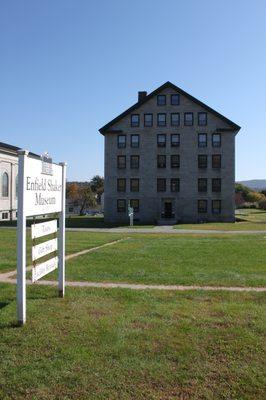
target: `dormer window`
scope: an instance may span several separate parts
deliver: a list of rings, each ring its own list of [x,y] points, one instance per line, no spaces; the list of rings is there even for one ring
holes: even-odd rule
[[[172,94],[171,97],[171,105],[179,105],[180,103],[180,98],[179,94]]]
[[[198,115],[198,126],[206,126],[207,124],[207,113],[205,112],[199,112]]]
[[[166,104],[166,95],[158,95],[157,98],[157,105],[160,106],[165,106]]]
[[[131,127],[139,127],[139,114],[132,114],[131,117]]]

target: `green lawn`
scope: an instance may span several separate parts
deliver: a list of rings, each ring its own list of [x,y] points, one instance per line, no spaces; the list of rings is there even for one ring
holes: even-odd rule
[[[224,223],[220,223],[216,222],[218,223],[213,223],[191,224],[179,224],[174,226],[175,229],[182,229],[203,230],[211,230],[232,231],[266,231],[266,223],[258,223],[246,222]]]
[[[106,234],[102,233],[76,232],[66,232],[66,254],[71,254],[78,251],[98,246],[102,244],[116,240],[123,236],[120,234],[110,233]],[[0,271],[8,271],[16,269],[16,230],[4,228],[5,229],[0,229]],[[28,230],[27,235],[27,263],[30,264],[31,262],[31,256],[30,252],[31,244],[30,233]],[[47,236],[42,240],[47,240]]]
[[[266,258],[266,237],[262,235],[237,236],[223,235],[184,235],[142,234],[123,234],[76,232],[67,232],[66,253],[70,254],[85,249],[97,246],[121,238],[127,239],[110,247],[103,248],[91,253],[71,259],[66,264],[66,280],[72,280],[106,282],[121,282],[155,284],[182,284],[187,285],[198,284],[202,285],[249,286],[266,286],[265,262]],[[16,250],[15,231],[3,229],[0,232],[0,247],[0,270],[5,271],[16,269]],[[48,275],[43,279],[56,279],[57,271]],[[28,256],[28,265],[32,261]],[[29,251],[30,240],[28,240],[28,249]]]
[[[144,283],[151,284],[183,284],[187,285],[196,284],[204,285],[247,286],[266,286],[266,271],[265,267],[266,253],[266,239],[264,235],[237,236],[221,235],[181,235],[183,236],[156,234],[132,234],[130,239],[109,247],[67,261],[66,275],[68,280],[83,280],[94,281]]]
[[[254,230],[266,230],[266,211],[257,209],[242,209],[237,211],[236,215],[238,222],[232,223],[215,223],[193,224],[183,224],[175,225],[175,229],[184,229],[207,230],[229,230],[233,231]]]
[[[178,293],[170,292],[87,289],[67,289],[65,300],[56,297],[56,289],[34,286],[27,289],[27,324],[22,328],[15,328],[14,321],[16,307],[15,300],[15,286],[0,283],[0,362],[0,398],[22,400],[79,400],[83,399],[98,400],[139,400],[143,399],[154,400],[198,399],[262,400],[266,397],[263,364],[265,360],[265,294],[208,293],[198,292]]]

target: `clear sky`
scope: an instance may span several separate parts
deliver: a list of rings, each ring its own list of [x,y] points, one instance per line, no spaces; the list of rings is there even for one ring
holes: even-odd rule
[[[55,161],[67,161],[69,165],[68,180],[87,180],[95,174],[103,174],[103,137],[97,132],[100,127],[137,101],[137,90],[150,91],[169,80],[231,119],[242,127],[236,141],[236,179],[266,178],[266,96],[266,0],[260,0],[44,0],[0,0],[0,140],[39,153],[49,151]]]

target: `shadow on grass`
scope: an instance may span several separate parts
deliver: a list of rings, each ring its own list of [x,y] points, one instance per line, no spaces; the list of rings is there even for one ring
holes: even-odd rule
[[[76,216],[66,218],[65,222],[66,224],[66,228],[107,228],[124,227],[128,227],[130,223],[108,223],[104,222],[104,217],[88,217],[86,216],[82,217]],[[17,221],[0,221],[0,227],[17,227]],[[41,219],[35,220],[36,223],[41,222],[45,222],[51,220],[51,219]],[[134,225],[137,226],[147,225],[147,223],[134,222]],[[27,226],[29,227],[33,224],[33,220],[27,219]],[[152,221],[151,224],[155,224]]]

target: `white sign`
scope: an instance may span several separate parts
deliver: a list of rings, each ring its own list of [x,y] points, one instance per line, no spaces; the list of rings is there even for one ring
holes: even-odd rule
[[[41,237],[57,232],[57,220],[51,220],[53,221],[43,222],[45,223],[32,224],[31,227],[31,235],[32,239],[40,238]]]
[[[32,282],[34,282],[56,269],[58,265],[58,257],[55,257],[38,265],[32,268]]]
[[[59,218],[58,243],[56,238],[37,245],[32,248],[32,259],[35,260],[57,250],[58,247],[58,256],[33,267],[32,280],[35,281],[55,269],[58,263],[59,270],[58,273],[58,285],[59,297],[64,297],[65,291],[65,205],[66,183],[66,163],[54,164],[47,153],[43,156],[39,158],[29,157],[29,152],[25,150],[18,150],[19,159],[18,178],[18,209],[17,232],[17,300],[18,322],[20,325],[24,325],[26,321],[26,221],[28,216],[33,216],[57,213]],[[32,232],[32,238],[38,238],[57,231],[57,221],[50,222],[33,225]]]
[[[32,247],[32,260],[34,261],[40,258],[57,250],[58,246],[57,245],[57,238],[53,238],[55,239],[52,239],[43,243],[41,243]]]
[[[43,167],[44,160],[27,157],[25,158],[24,173],[24,201],[25,207],[24,211],[26,216],[30,216],[43,215],[51,213],[62,212],[62,166],[55,164],[51,164],[51,174],[47,174],[47,167]]]

